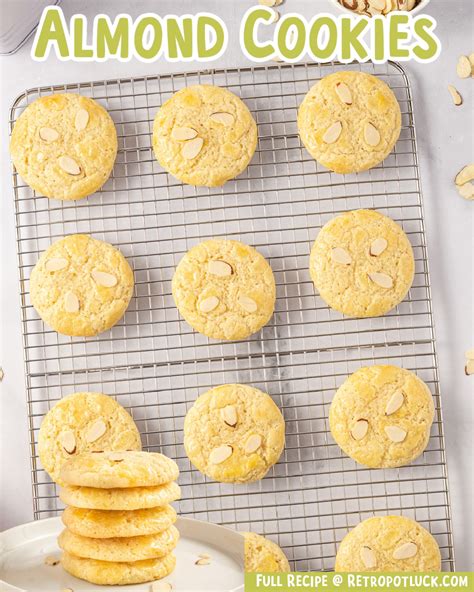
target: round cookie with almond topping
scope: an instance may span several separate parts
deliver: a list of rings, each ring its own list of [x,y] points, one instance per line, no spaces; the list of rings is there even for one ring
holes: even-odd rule
[[[243,339],[255,333],[268,323],[274,311],[276,292],[275,282],[272,270],[266,259],[253,248],[240,242],[232,240],[212,239],[203,242],[190,249],[177,266],[172,282],[172,293],[179,312],[194,329],[210,338],[228,340],[238,340]]]
[[[405,369],[389,365],[376,365],[360,369],[347,378],[337,391],[331,404],[329,415],[329,422],[332,435],[343,451],[359,463],[371,468],[392,468],[407,465],[422,454],[428,444],[435,411],[433,398],[427,385],[413,373]]]
[[[364,171],[372,168],[384,160],[392,151],[400,135],[401,129],[401,109],[393,92],[384,81],[367,73],[351,71],[343,71],[326,76],[312,87],[305,97],[298,111],[298,128],[302,142],[313,158],[329,169],[337,173],[346,174]]]
[[[240,98],[226,89],[210,85],[195,85],[180,90],[162,105],[155,118],[153,129],[153,147],[156,158],[163,168],[181,181],[190,185],[211,187],[220,186],[237,176],[246,169],[254,154],[257,144],[257,126],[248,108]]]
[[[252,532],[246,532],[244,535],[244,554],[245,572],[264,572],[266,573],[287,572],[291,571],[288,560],[281,548],[275,543],[269,539]]]
[[[13,129],[10,147],[13,162],[20,176],[38,193],[47,197],[62,200],[74,200],[86,197],[98,190],[108,179],[112,171],[117,152],[117,133],[111,117],[103,107],[90,98],[71,93],[41,97],[37,99],[26,108],[17,120]]]
[[[340,545],[336,555],[335,572],[441,572],[441,556],[439,547],[433,536],[417,522],[409,518],[401,516],[383,516],[366,519],[359,524],[345,536]]]
[[[285,443],[285,423],[280,410],[269,395],[255,388],[240,384],[229,384],[216,387],[200,396],[186,414],[184,425],[184,446],[191,463],[203,474],[219,482],[246,483],[262,479],[273,465],[278,462]]]
[[[406,296],[413,282],[415,270],[415,261],[412,247],[408,238],[402,228],[391,219],[373,210],[356,210],[341,214],[327,222],[319,233],[312,248],[310,258],[310,273],[315,286],[323,300],[332,308],[350,317],[361,318],[382,316],[399,304]]]
[[[74,234],[55,242],[41,255],[30,276],[30,296],[32,304],[45,323],[61,334],[72,336],[93,336],[109,329],[121,319],[125,312],[133,295],[134,283],[133,272],[122,253],[110,244],[82,234]]]
[[[43,418],[38,435],[38,451],[41,464],[53,481],[62,484],[59,475],[61,468],[66,461],[83,452],[92,451],[115,450],[141,450],[140,434],[132,418],[126,410],[111,397],[101,393],[87,392],[82,392],[68,395],[56,403]]]

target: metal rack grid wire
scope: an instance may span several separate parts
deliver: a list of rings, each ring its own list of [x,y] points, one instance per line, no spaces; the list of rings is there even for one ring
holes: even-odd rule
[[[118,128],[119,150],[113,174],[101,191],[81,201],[59,202],[36,195],[13,170],[31,456],[31,468],[35,519],[55,515],[62,509],[55,487],[38,462],[36,442],[42,416],[63,396],[80,390],[101,391],[113,396],[131,412],[140,429],[145,450],[165,452],[179,463],[182,498],[177,509],[181,514],[263,534],[281,544],[296,570],[332,570],[338,544],[350,528],[371,515],[402,514],[418,520],[434,534],[441,548],[444,570],[455,569],[446,461],[414,120],[410,84],[402,68],[396,64],[333,65],[276,65],[94,82],[29,89],[12,106],[10,126],[30,102],[52,92],[77,92],[94,98],[106,107]],[[314,291],[308,272],[309,249],[322,225],[338,213],[357,208],[374,208],[398,221],[410,237],[416,259],[416,276],[408,297],[384,318],[348,319],[328,308]],[[397,364],[416,372],[431,388],[437,409],[428,450],[410,466],[391,470],[368,470],[346,457],[331,438],[327,418],[332,395],[345,378],[359,367],[379,363]],[[219,189],[182,185],[162,170],[154,158],[151,146],[152,122],[159,106],[179,88],[197,83],[214,84],[230,89],[245,101],[259,124],[259,148],[246,172]],[[179,317],[169,289],[174,267],[186,251],[201,240],[218,236],[235,238],[256,247],[271,263],[278,286],[275,316],[261,332],[241,342],[218,342],[196,333]],[[402,133],[394,151],[380,166],[360,174],[339,176],[318,165],[301,146],[296,127],[297,109],[308,89],[326,74],[347,68],[369,72],[386,81],[397,95],[403,114]],[[54,240],[75,232],[89,233],[120,248],[135,270],[135,295],[124,318],[110,331],[89,339],[62,337],[44,325],[30,305],[28,278],[37,258]],[[279,462],[261,482],[245,485],[212,483],[190,465],[182,445],[183,416],[199,394],[212,386],[232,382],[250,383],[270,393],[286,419],[286,448]]]

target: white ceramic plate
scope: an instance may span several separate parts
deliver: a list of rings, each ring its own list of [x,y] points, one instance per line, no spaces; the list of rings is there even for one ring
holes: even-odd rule
[[[100,590],[114,592],[150,592],[150,583],[123,587],[115,586],[96,586],[67,574],[60,565],[48,566],[43,563],[47,555],[59,556],[60,552],[56,539],[63,526],[59,517],[29,523],[11,529],[0,534],[0,592],[57,592],[69,587],[76,592],[92,592]],[[177,559],[176,571],[162,581],[173,583],[173,592],[243,592],[244,564],[243,556],[244,546],[244,538],[240,533],[221,526],[186,518],[178,518],[177,524],[181,537],[175,552]],[[198,566],[195,563],[201,553],[208,553],[211,558],[210,565]]]

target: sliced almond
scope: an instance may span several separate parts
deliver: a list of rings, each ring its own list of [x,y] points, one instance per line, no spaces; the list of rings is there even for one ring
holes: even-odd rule
[[[59,564],[60,563],[60,559],[59,557],[51,556],[46,556],[44,560],[44,564],[48,566],[55,566]]]
[[[231,456],[233,452],[233,448],[228,445],[224,445],[217,447],[212,450],[209,456],[209,462],[215,465],[220,464],[226,460]]]
[[[376,257],[380,255],[387,249],[388,243],[386,239],[384,238],[378,238],[373,241],[372,242],[370,248],[370,255]]]
[[[0,366],[0,382],[4,380],[3,379],[5,375],[3,370]]]
[[[188,127],[176,127],[172,129],[171,137],[178,141],[185,141],[193,139],[197,137],[197,132],[195,129]]]
[[[260,448],[262,443],[262,439],[260,435],[254,434],[249,437],[245,443],[244,447],[244,451],[248,454],[250,454],[254,452]]]
[[[455,181],[456,185],[460,186],[464,185],[469,182],[474,180],[474,163],[467,165],[456,175]]]
[[[43,127],[39,129],[39,135],[42,140],[46,142],[52,142],[56,141],[59,137],[59,134],[55,129],[47,127]]]
[[[452,97],[453,101],[456,106],[460,106],[464,103],[462,97],[457,89],[452,85],[448,85],[448,90],[450,93]]]
[[[227,262],[220,260],[210,260],[208,266],[208,272],[213,275],[221,277],[227,277],[232,275],[233,271],[232,267]]]
[[[459,58],[456,69],[458,75],[461,79],[465,79],[471,77],[472,73],[472,66],[470,61],[467,56],[462,55]]]
[[[378,130],[371,122],[367,122],[364,129],[364,134],[365,142],[370,146],[374,147],[378,146],[381,140],[380,132]]]
[[[399,560],[403,560],[411,558],[415,556],[418,552],[418,548],[416,544],[412,542],[408,542],[401,545],[395,549],[392,555],[394,559]]]
[[[218,306],[220,301],[217,297],[213,296],[212,296],[202,300],[199,304],[199,309],[201,312],[206,313],[213,311]]]
[[[74,592],[72,588],[65,588],[60,591],[62,592]]]
[[[59,441],[63,449],[69,454],[73,454],[76,449],[76,439],[74,433],[69,430],[61,433],[59,437]]]
[[[354,439],[358,441],[363,439],[366,435],[367,434],[369,425],[367,420],[363,419],[359,419],[355,424],[351,431],[351,434]]]
[[[86,129],[87,126],[90,118],[89,113],[86,109],[81,108],[77,112],[75,118],[75,127],[77,131],[81,131],[85,129]]]
[[[469,359],[466,364],[465,369],[465,374],[468,376],[470,376],[474,374],[474,360]]]
[[[67,292],[64,298],[64,305],[66,312],[71,313],[75,313],[79,311],[80,305],[78,297],[72,292]]]
[[[392,442],[396,443],[400,443],[404,441],[407,435],[406,431],[398,426],[390,425],[385,427],[385,432],[387,436]]]
[[[210,559],[206,558],[201,558],[196,561],[195,560],[195,565],[202,566],[211,564]]]
[[[279,21],[281,15],[280,14],[277,10],[272,9],[273,14],[272,17],[271,23],[275,23]]]
[[[200,558],[207,559],[211,559],[211,556],[207,553],[202,553],[197,556]]]
[[[364,565],[367,569],[371,569],[375,568],[377,564],[375,552],[368,546],[362,546],[360,552],[360,556],[362,561]]]
[[[340,247],[337,247],[332,249],[331,253],[331,257],[334,262],[344,265],[350,265],[352,262],[352,258],[350,254],[344,249]]]
[[[211,114],[209,118],[213,121],[217,123],[221,124],[227,127],[232,126],[234,123],[235,119],[233,115],[229,113],[225,112],[217,112],[212,114]]]
[[[72,158],[68,156],[61,156],[58,160],[58,164],[63,171],[73,176],[81,175],[81,168],[76,161]]]
[[[339,138],[342,132],[342,126],[341,122],[337,121],[328,128],[323,136],[323,141],[328,144],[332,144],[336,142]]]
[[[85,436],[86,441],[90,443],[94,442],[104,435],[107,429],[107,426],[103,420],[99,419],[86,431]]]
[[[277,4],[277,0],[258,0],[260,5],[270,7],[276,6]]]
[[[125,456],[123,452],[117,452],[113,451],[115,452],[110,452],[108,455],[108,459],[114,462],[119,462],[124,460],[125,458]]]
[[[393,414],[397,412],[403,405],[405,401],[404,395],[402,391],[397,391],[393,393],[388,402],[385,409],[385,414],[388,416]]]
[[[369,0],[370,7],[372,7],[374,9],[382,11],[386,9],[386,0]]]
[[[466,351],[465,356],[467,360],[474,360],[474,348]]]
[[[173,588],[172,584],[168,582],[155,582],[151,584],[150,592],[172,592]]]
[[[377,272],[373,272],[368,274],[369,279],[382,288],[389,289],[393,287],[393,279],[388,275],[384,273]]]
[[[471,64],[472,72],[471,76],[474,77],[474,53],[471,53],[469,56],[469,60]]]
[[[221,416],[224,422],[230,427],[235,427],[237,423],[237,411],[234,405],[229,405],[221,409]]]
[[[99,271],[94,269],[91,273],[92,277],[96,283],[104,287],[109,287],[107,288],[114,287],[117,283],[117,277],[114,275],[107,272]]]
[[[197,137],[190,140],[185,143],[181,151],[181,154],[185,159],[190,160],[194,159],[201,151],[203,146],[204,141],[201,137]]]
[[[347,105],[352,105],[353,100],[351,91],[347,84],[341,82],[336,85],[335,91],[341,101]]]
[[[246,311],[250,313],[254,313],[257,311],[258,307],[256,302],[251,298],[247,296],[243,295],[241,295],[238,300],[239,305]]]
[[[45,264],[45,269],[50,272],[53,272],[61,270],[67,267],[68,267],[69,263],[67,259],[58,257],[56,258],[52,258],[47,260]]]
[[[464,185],[460,186],[458,186],[458,192],[462,198],[469,200],[473,200],[474,198],[474,184],[470,182]]]

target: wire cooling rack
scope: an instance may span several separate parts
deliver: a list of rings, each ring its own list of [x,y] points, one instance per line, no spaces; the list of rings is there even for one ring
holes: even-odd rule
[[[112,115],[119,135],[119,151],[113,175],[101,191],[82,201],[60,202],[37,196],[13,171],[31,454],[31,465],[35,519],[55,515],[61,510],[56,489],[38,462],[36,442],[42,417],[59,398],[76,391],[101,391],[114,396],[134,415],[146,450],[161,451],[178,461],[183,498],[178,504],[179,513],[245,530],[260,532],[282,545],[296,570],[332,570],[338,544],[349,529],[371,515],[402,514],[418,520],[434,534],[442,551],[443,569],[455,569],[444,440],[414,121],[409,81],[399,64],[379,65],[280,65],[95,82],[29,89],[15,101],[11,111],[11,126],[27,104],[41,96],[56,92],[77,92],[97,99]],[[416,258],[415,282],[406,300],[384,318],[358,320],[346,318],[328,308],[315,292],[307,270],[310,247],[322,225],[338,213],[357,208],[374,208],[398,221],[410,237]],[[391,363],[413,370],[429,385],[435,398],[436,415],[428,450],[411,466],[389,470],[367,470],[344,455],[330,436],[327,417],[333,393],[349,374],[366,364]],[[227,87],[244,99],[257,121],[260,136],[257,152],[246,172],[221,188],[197,188],[179,183],[160,168],[151,151],[151,127],[158,107],[178,89],[199,82]],[[201,240],[217,236],[237,239],[256,247],[270,262],[278,284],[275,316],[261,332],[244,341],[229,343],[210,340],[195,332],[179,316],[171,297],[171,277],[183,253]],[[403,113],[403,129],[395,150],[382,165],[361,174],[339,176],[319,166],[302,147],[296,129],[297,109],[309,87],[326,74],[348,68],[369,72],[387,81],[396,94]],[[135,270],[136,290],[126,315],[112,330],[90,339],[62,337],[44,325],[30,304],[28,277],[39,256],[53,241],[75,232],[87,233],[118,246]],[[206,479],[190,465],[182,444],[184,415],[199,394],[216,385],[235,382],[252,384],[270,393],[286,419],[286,448],[279,462],[261,482],[245,485],[219,484]]]

